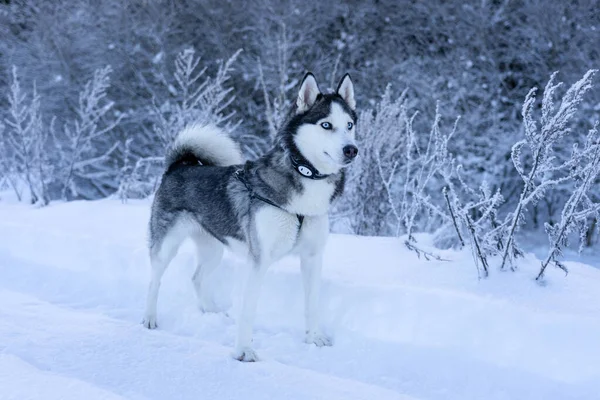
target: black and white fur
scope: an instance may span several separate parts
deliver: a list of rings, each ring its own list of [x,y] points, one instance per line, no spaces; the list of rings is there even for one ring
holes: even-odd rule
[[[263,278],[269,265],[292,252],[300,256],[305,294],[306,342],[321,346],[331,346],[331,340],[319,331],[319,294],[323,252],[328,234],[328,211],[333,201],[342,194],[344,183],[343,168],[353,161],[358,152],[354,137],[356,118],[353,84],[348,74],[343,77],[334,93],[322,94],[313,75],[309,73],[304,77],[295,103],[271,150],[256,161],[243,162],[239,146],[215,126],[191,126],[181,132],[166,157],[167,168],[153,202],[150,224],[150,255],[152,271],[143,325],[151,329],[156,328],[157,301],[161,277],[184,239],[189,237],[196,243],[198,263],[192,279],[202,311],[215,311],[205,279],[220,263],[225,246],[249,256],[253,264],[243,291],[234,355],[239,361],[255,361],[258,357],[251,347],[253,323]]]

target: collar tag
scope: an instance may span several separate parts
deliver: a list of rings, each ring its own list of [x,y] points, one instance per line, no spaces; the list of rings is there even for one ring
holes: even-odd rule
[[[313,172],[307,167],[303,165],[299,165],[298,168],[298,170],[303,176],[310,177],[313,175]]]
[[[321,180],[330,176],[328,175],[323,175],[306,160],[297,156],[291,156],[290,158],[292,165],[297,172],[303,176],[310,179],[317,180]]]

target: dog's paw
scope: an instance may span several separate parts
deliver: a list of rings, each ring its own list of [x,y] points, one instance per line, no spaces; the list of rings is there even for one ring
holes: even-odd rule
[[[148,316],[143,319],[142,324],[145,328],[150,329],[156,329],[157,327],[157,323],[156,316]]]
[[[317,347],[332,346],[333,344],[332,338],[324,334],[317,332],[306,332],[305,342],[309,344],[313,344],[317,346]]]
[[[249,348],[245,348],[243,349],[234,351],[233,355],[232,353],[233,358],[239,361],[244,362],[255,362],[259,360],[259,359],[256,353],[253,349]]]

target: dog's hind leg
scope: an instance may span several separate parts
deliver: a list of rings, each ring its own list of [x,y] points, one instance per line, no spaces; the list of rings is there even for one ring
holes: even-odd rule
[[[197,267],[192,277],[192,281],[197,295],[199,309],[203,312],[219,312],[212,298],[212,294],[209,289],[207,283],[207,279],[210,275],[218,266],[222,259],[224,251],[224,245],[216,239],[208,234],[202,232],[191,236],[197,248]]]
[[[179,247],[185,236],[180,232],[175,229],[171,229],[162,239],[155,242],[150,250],[151,272],[151,278],[148,291],[145,314],[142,324],[149,329],[155,329],[157,326],[157,304],[160,285],[163,274],[171,261],[176,254]]]

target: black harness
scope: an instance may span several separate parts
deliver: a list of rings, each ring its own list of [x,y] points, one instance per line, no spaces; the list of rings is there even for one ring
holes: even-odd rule
[[[247,180],[245,174],[245,170],[241,169],[237,169],[234,174],[237,179],[242,183],[243,183],[248,192],[250,199],[256,199],[264,202],[270,205],[279,209],[287,212],[286,210],[271,200],[262,196],[258,194],[252,189]],[[295,214],[299,222],[299,232],[301,228],[304,220],[304,216],[299,214]]]
[[[290,160],[295,170],[301,175],[306,178],[316,180],[321,180],[331,176],[322,174],[307,160],[297,151],[290,156]],[[249,194],[250,199],[256,199],[264,202],[272,206],[287,212],[285,209],[271,200],[260,195],[255,192],[250,185],[245,175],[246,171],[245,169],[237,169],[234,174],[237,179],[242,183],[243,183]],[[295,214],[299,222],[299,233],[305,217],[299,214]]]

